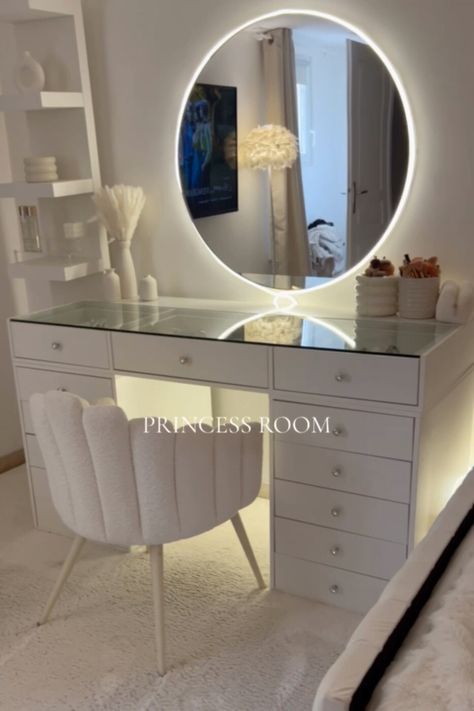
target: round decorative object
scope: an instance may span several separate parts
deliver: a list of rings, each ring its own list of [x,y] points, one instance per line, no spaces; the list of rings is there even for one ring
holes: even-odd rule
[[[440,277],[432,277],[428,278],[399,278],[399,306],[398,310],[400,318],[415,319],[429,319],[435,316],[437,302],[438,298],[440,281]]]
[[[157,282],[155,278],[151,275],[147,275],[140,280],[139,289],[139,296],[142,301],[156,301],[158,298]]]
[[[360,316],[387,316],[396,315],[398,308],[398,277],[379,277],[356,276],[356,291],[357,313]]]
[[[120,279],[118,275],[113,268],[104,270],[102,282],[103,284],[103,290],[104,300],[112,302],[121,300],[121,294]]]
[[[325,287],[367,260],[382,243],[401,214],[411,186],[415,162],[414,129],[410,108],[399,78],[381,49],[368,37],[350,23],[315,10],[281,10],[256,18],[212,47],[206,63],[195,70],[178,116],[176,162],[183,203],[198,233],[218,263],[264,291],[282,290],[288,292]],[[361,178],[349,166],[360,165],[361,155],[368,165],[376,166],[380,184]],[[318,62],[318,72],[307,60],[310,47],[331,55],[331,62]],[[319,100],[318,111],[310,112],[311,96],[322,97],[328,85],[337,101]],[[232,67],[241,62],[246,65],[245,77],[236,88]],[[396,176],[391,180],[390,156],[397,157]],[[304,68],[295,80],[294,54]],[[238,121],[237,103],[245,108],[245,122]],[[357,134],[360,125],[372,126],[370,130]],[[349,72],[339,72],[339,66],[349,66]],[[366,71],[374,80],[363,81]],[[219,84],[210,78],[219,76]]]
[[[57,161],[55,156],[32,156],[24,158],[24,162],[25,168],[27,167],[33,169],[52,169],[56,168]]]
[[[56,182],[59,178],[57,170],[45,171],[31,171],[27,170],[25,173],[25,178],[27,183],[46,182]]]
[[[24,93],[35,91],[39,92],[42,91],[45,85],[45,73],[40,63],[27,51],[25,51],[21,62],[18,66],[15,72],[15,82],[19,90]]]

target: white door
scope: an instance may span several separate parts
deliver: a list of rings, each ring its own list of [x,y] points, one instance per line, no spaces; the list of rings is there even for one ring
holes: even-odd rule
[[[352,266],[371,253],[374,245],[382,235],[390,220],[391,212],[390,187],[390,130],[394,88],[393,82],[386,68],[372,49],[367,45],[356,41],[348,40],[348,106],[349,122],[348,173],[349,177],[348,196],[348,266]]]

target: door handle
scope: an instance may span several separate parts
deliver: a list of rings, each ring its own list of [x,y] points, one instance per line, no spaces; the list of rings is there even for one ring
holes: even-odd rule
[[[352,214],[355,214],[357,209],[357,196],[366,194],[369,192],[367,189],[361,190],[358,194],[357,189],[357,185],[355,181],[353,181],[352,186]]]

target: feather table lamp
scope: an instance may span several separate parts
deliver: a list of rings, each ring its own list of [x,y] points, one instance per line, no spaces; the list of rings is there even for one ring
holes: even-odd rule
[[[275,207],[272,186],[272,171],[281,171],[292,167],[298,157],[298,138],[284,126],[269,124],[253,128],[239,147],[242,165],[257,170],[264,170],[268,171],[270,186],[271,210],[271,258],[272,270],[276,273],[275,217]]]
[[[117,185],[112,187],[104,186],[93,196],[99,218],[107,231],[111,241],[117,241],[116,270],[120,278],[122,299],[138,300],[138,290],[135,270],[130,250],[131,241],[134,235],[145,201],[144,193],[141,187],[137,187],[122,185]]]

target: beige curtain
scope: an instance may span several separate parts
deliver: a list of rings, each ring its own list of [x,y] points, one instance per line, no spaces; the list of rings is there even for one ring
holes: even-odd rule
[[[291,168],[280,171],[272,171],[271,180],[273,219],[273,236],[274,273],[298,276],[311,275],[311,267],[302,182],[301,166],[298,158]],[[284,126],[298,136],[298,125],[296,87],[296,73],[295,56],[291,30],[284,28],[270,31],[272,39],[262,41],[266,108],[266,122]]]

